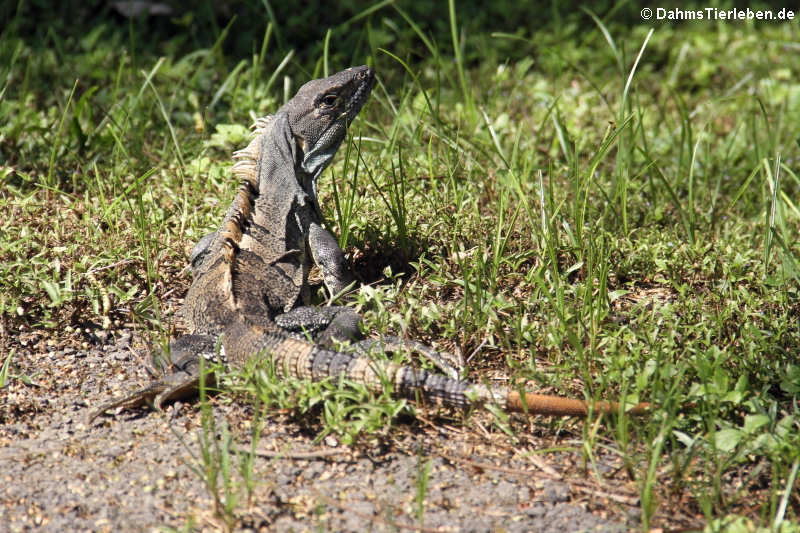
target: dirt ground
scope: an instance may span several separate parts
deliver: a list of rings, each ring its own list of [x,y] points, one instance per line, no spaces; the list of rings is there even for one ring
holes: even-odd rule
[[[266,423],[254,467],[255,484],[249,502],[243,490],[235,510],[234,529],[244,531],[554,531],[626,531],[640,528],[637,489],[614,454],[598,449],[596,469],[582,467],[580,424],[567,424],[567,431],[548,421],[515,419],[516,440],[495,429],[488,414],[473,415],[465,425],[451,413],[422,413],[415,419],[403,420],[384,437],[371,444],[348,448],[331,436],[315,445],[313,432],[278,411]],[[100,402],[148,382],[139,341],[129,328],[108,333],[103,331],[69,331],[56,343],[42,332],[24,331],[6,337],[6,350],[15,349],[11,373],[31,379],[13,378],[0,393],[0,528],[9,531],[149,531],[163,528],[210,531],[225,529],[223,520],[214,514],[214,500],[199,474],[193,470],[198,464],[201,415],[197,402],[172,405],[163,413],[140,409],[104,416],[87,425],[87,413]],[[229,424],[237,446],[249,449],[252,408],[223,395],[212,399],[214,417]],[[426,485],[424,471],[430,465]]]

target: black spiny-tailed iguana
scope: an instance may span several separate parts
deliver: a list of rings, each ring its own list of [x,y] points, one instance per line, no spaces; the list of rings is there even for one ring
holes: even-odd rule
[[[193,282],[184,301],[183,314],[192,332],[170,343],[170,366],[160,379],[122,399],[102,405],[90,415],[90,420],[116,406],[134,407],[151,401],[159,410],[163,402],[195,394],[199,379],[200,358],[213,359],[220,355],[227,364],[242,365],[252,356],[270,356],[279,375],[320,380],[342,376],[378,391],[387,380],[399,396],[463,408],[496,400],[511,410],[554,415],[586,415],[586,402],[550,396],[518,393],[507,388],[479,385],[413,367],[373,361],[365,349],[346,354],[333,349],[333,338],[350,339],[357,337],[359,315],[346,307],[312,307],[299,305],[308,302],[308,274],[312,259],[321,269],[326,287],[335,295],[353,280],[335,238],[321,226],[322,217],[317,203],[316,182],[346,136],[346,129],[365,103],[374,82],[373,70],[365,66],[351,68],[324,79],[310,81],[273,116],[257,120],[254,141],[235,154],[234,172],[243,181],[218,231],[201,239],[192,252]],[[594,409],[607,412],[617,408],[614,403],[600,402]],[[306,340],[302,333],[311,335],[313,342]]]

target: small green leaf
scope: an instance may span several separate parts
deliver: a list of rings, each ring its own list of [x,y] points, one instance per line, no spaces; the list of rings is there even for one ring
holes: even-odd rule
[[[740,442],[744,434],[741,430],[734,428],[727,428],[716,432],[714,440],[715,446],[719,451],[728,452],[732,451]]]
[[[749,433],[753,433],[760,428],[768,424],[770,420],[768,416],[760,414],[753,415],[747,415],[745,418],[744,428],[744,432]]]
[[[229,149],[233,146],[245,145],[250,136],[250,130],[242,124],[217,124],[216,130],[206,142],[206,146],[222,148],[223,149]]]

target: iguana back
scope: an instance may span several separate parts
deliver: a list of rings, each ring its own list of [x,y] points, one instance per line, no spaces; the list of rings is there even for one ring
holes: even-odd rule
[[[308,276],[312,258],[322,267],[325,283],[334,294],[353,281],[336,241],[322,226],[322,218],[317,202],[316,181],[345,138],[347,127],[358,113],[369,95],[375,77],[371,68],[364,66],[345,70],[327,78],[309,82],[273,116],[261,119],[256,123],[256,136],[247,147],[234,155],[239,161],[234,167],[235,174],[242,179],[242,183],[218,230],[204,247],[193,252],[194,281],[185,299],[184,314],[193,333],[219,333],[219,328],[243,316],[269,330],[275,330],[275,317],[309,301]]]

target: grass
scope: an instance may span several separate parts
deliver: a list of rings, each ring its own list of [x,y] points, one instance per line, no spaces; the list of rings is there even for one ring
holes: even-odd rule
[[[582,450],[589,466],[598,446],[611,446],[623,458],[641,493],[643,530],[658,524],[667,508],[682,500],[687,512],[704,515],[711,529],[782,526],[799,519],[797,472],[800,461],[798,279],[800,85],[795,55],[799,43],[797,25],[714,23],[626,27],[611,15],[513,33],[466,30],[458,6],[450,1],[447,33],[433,38],[412,15],[393,5],[379,6],[388,27],[368,13],[349,29],[358,33],[359,55],[292,53],[283,46],[290,31],[277,20],[262,33],[251,57],[226,56],[226,27],[204,48],[188,49],[176,39],[162,42],[171,52],[159,58],[139,26],[104,23],[79,36],[47,35],[35,42],[11,24],[0,37],[0,201],[4,214],[0,234],[0,321],[4,338],[15,330],[40,329],[56,336],[62,327],[115,327],[135,323],[163,343],[172,327],[168,301],[187,289],[186,249],[216,226],[237,184],[230,177],[230,150],[242,146],[252,118],[272,111],[303,82],[328,70],[369,62],[380,76],[370,104],[353,126],[351,141],[321,181],[321,204],[365,285],[353,300],[370,330],[409,336],[464,355],[468,377],[478,380],[498,369],[514,383],[592,399],[645,400],[661,406],[650,419],[632,421],[618,416],[584,423]],[[336,432],[348,442],[388,429],[406,405],[339,384],[279,383],[269,370],[254,368],[238,383],[262,405],[313,413],[318,435]],[[416,43],[414,57],[386,36],[390,30]],[[208,440],[206,467],[227,453]],[[12,377],[15,356],[3,357],[2,380]],[[501,416],[497,422],[506,432],[526,431]],[[473,60],[481,46],[495,51],[483,61]],[[424,496],[426,475],[421,465],[418,492]]]

